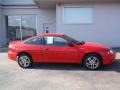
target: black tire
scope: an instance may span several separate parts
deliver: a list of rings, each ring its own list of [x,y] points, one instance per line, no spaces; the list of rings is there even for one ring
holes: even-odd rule
[[[83,66],[88,69],[91,70],[95,70],[101,67],[102,63],[102,60],[100,56],[95,54],[90,54],[86,56],[85,57],[83,61]]]
[[[30,55],[26,54],[22,53],[24,54],[20,54],[17,59],[18,65],[23,68],[28,68],[32,66],[32,59]]]

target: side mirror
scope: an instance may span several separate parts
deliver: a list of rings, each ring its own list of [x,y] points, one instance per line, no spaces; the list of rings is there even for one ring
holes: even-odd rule
[[[67,45],[72,47],[75,46],[71,43],[70,43]]]

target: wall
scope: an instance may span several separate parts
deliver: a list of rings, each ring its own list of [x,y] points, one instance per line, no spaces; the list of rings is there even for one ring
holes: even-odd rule
[[[2,30],[2,20],[1,22],[2,18],[2,13],[1,15],[2,11],[2,8],[0,6],[0,47],[2,42],[2,40],[1,42],[2,38],[1,36]]]
[[[3,0],[3,4],[6,5],[20,5],[18,4],[23,5],[26,4],[24,5],[29,4],[35,4],[34,1],[35,0]]]
[[[120,39],[119,41],[120,35],[120,4],[114,3],[95,3],[93,4],[78,4],[80,5],[76,4],[77,5],[71,4],[64,4],[60,6],[57,5],[56,8],[57,20],[56,18],[57,26],[57,31],[60,32],[67,34],[77,39],[82,40],[89,41],[93,41],[103,43],[112,47],[119,47],[120,45]],[[89,7],[89,6],[94,8],[94,22],[91,24],[64,24],[63,21],[63,7],[65,6],[85,6]]]
[[[46,23],[55,23],[56,21],[56,10],[54,9],[41,9],[36,6],[32,7],[32,6],[27,7],[29,6],[20,7],[16,6],[18,7],[13,7],[15,8],[11,7],[4,8],[3,12],[4,14],[4,16],[9,15],[36,15],[37,17],[37,23],[36,27],[37,31],[36,30],[37,34],[43,33],[43,24]]]
[[[46,23],[56,23],[56,12],[55,8],[53,9],[41,9],[35,4],[33,0],[3,0],[2,3],[4,5],[5,5],[2,10],[0,7],[0,46],[5,44],[6,42],[6,32],[5,17],[7,15],[36,15],[37,17],[37,24],[36,26],[37,30],[37,34],[43,33],[43,24]]]
[[[2,0],[0,0],[0,4],[2,4]]]
[[[4,45],[5,44],[5,40],[6,40],[5,34],[4,21],[3,10],[1,5],[0,7],[0,47]]]
[[[6,40],[6,35],[4,25],[4,16],[1,14],[0,15],[0,47],[4,45]],[[1,9],[0,12],[1,13]]]
[[[34,8],[29,8],[31,9],[28,8],[24,9],[26,8],[21,9],[23,8],[11,8],[7,9],[9,8],[5,9],[4,8],[4,12],[3,10],[5,16],[6,15],[36,15],[37,17],[37,34],[43,33],[43,24],[46,23],[55,23],[56,21],[56,10],[54,9],[41,9],[36,7]]]

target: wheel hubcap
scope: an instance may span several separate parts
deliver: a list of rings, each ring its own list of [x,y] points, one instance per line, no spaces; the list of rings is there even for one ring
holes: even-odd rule
[[[30,61],[29,57],[25,56],[21,56],[19,59],[19,61],[20,65],[24,67],[28,67],[30,65]]]
[[[92,57],[88,57],[86,61],[86,66],[90,69],[94,69],[98,68],[99,64],[100,63],[98,58],[94,56],[90,56]]]

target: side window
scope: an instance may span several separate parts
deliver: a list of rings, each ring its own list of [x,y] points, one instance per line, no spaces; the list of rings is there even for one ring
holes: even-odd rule
[[[40,37],[36,38],[34,38],[29,40],[24,43],[28,44],[39,45],[42,45],[42,40],[44,40]]]
[[[68,41],[60,37],[46,36],[48,37],[44,37],[44,44],[46,45],[59,46],[63,46],[68,45]]]

